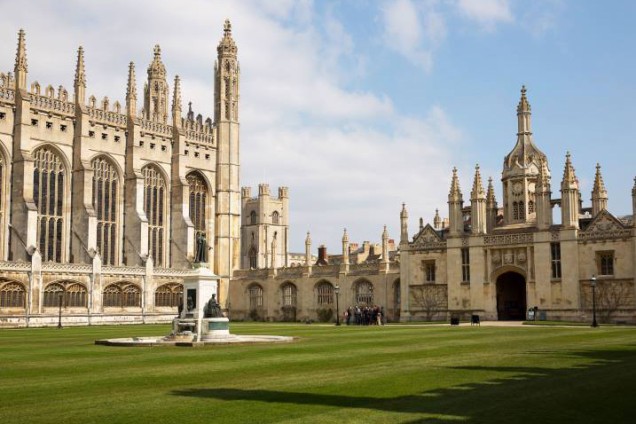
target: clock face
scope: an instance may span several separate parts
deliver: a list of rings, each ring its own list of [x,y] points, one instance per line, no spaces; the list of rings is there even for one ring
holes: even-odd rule
[[[517,182],[513,184],[512,189],[513,194],[518,195],[520,195],[523,191],[523,185],[521,182]]]

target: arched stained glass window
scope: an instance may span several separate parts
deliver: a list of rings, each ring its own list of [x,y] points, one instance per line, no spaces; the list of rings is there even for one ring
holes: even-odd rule
[[[356,284],[355,289],[355,296],[356,304],[361,305],[373,305],[373,285],[368,281],[361,281]]]
[[[87,291],[84,285],[71,281],[59,281],[47,285],[44,290],[43,305],[45,307],[59,307],[61,301],[63,307],[87,307]]]
[[[97,248],[102,259],[102,263],[106,265],[117,265],[118,240],[117,236],[118,230],[118,226],[119,182],[117,170],[111,162],[101,156],[92,161],[92,167],[94,172],[93,179],[93,204],[97,217]]]
[[[282,293],[283,299],[282,306],[296,306],[297,300],[297,289],[295,285],[291,283],[286,283],[282,288]]]
[[[141,290],[134,284],[126,282],[121,282],[119,283],[115,283],[108,286],[104,289],[103,296],[103,307],[141,307]]]
[[[149,247],[155,267],[163,267],[165,264],[165,239],[166,231],[165,227],[166,213],[166,182],[157,168],[152,165],[142,168],[142,173],[144,177],[144,210],[148,219],[148,235]]]
[[[250,309],[255,309],[263,307],[263,290],[261,286],[257,284],[254,284],[249,287],[248,291],[249,293]]]
[[[170,284],[165,284],[158,287],[155,292],[155,306],[160,307],[178,307],[181,301],[183,294],[183,285],[178,283],[168,283]]]
[[[34,172],[33,177],[34,199],[38,212],[37,237],[39,250],[43,261],[61,262],[63,258],[64,217],[63,212],[65,202],[64,189],[66,170],[59,155],[46,146],[37,150],[34,154]]]
[[[208,187],[202,176],[197,173],[192,173],[187,176],[187,180],[189,185],[190,196],[189,203],[189,214],[194,226],[195,234],[194,240],[195,246],[200,234],[203,235],[209,243],[207,236],[206,208],[209,195]]]
[[[321,282],[317,287],[317,305],[332,305],[334,302],[334,288],[332,284],[328,282]]]
[[[26,304],[26,293],[25,286],[20,283],[9,281],[4,281],[0,280],[0,308],[24,308]]]

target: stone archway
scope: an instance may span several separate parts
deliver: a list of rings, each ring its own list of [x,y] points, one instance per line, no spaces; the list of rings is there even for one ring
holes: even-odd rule
[[[496,282],[497,296],[497,308],[498,320],[504,321],[525,320],[525,316],[527,307],[526,290],[526,282],[524,276],[516,272],[505,272],[497,278]]]

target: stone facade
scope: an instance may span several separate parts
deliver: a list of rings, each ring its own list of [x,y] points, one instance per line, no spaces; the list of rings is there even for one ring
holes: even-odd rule
[[[469,206],[464,207],[456,169],[453,173],[449,198],[449,225],[441,228],[439,218],[432,226],[426,225],[411,239],[408,233],[408,214],[405,207],[401,215],[402,235],[400,247],[401,281],[401,320],[436,317],[445,320],[449,315],[468,316],[474,313],[491,320],[524,319],[529,308],[537,307],[541,319],[592,321],[591,283],[596,282],[597,309],[602,321],[636,322],[636,184],[632,193],[634,208],[632,215],[619,219],[606,210],[607,194],[598,164],[589,208],[581,208],[581,196],[570,153],[566,156],[559,198],[552,198],[551,178],[547,158],[535,145],[532,137],[530,106],[523,87],[518,109],[518,138],[513,150],[505,157],[502,175],[503,207],[498,208],[491,179],[485,192],[477,165]],[[561,210],[561,223],[553,223],[553,207],[558,205]]]
[[[41,86],[36,80],[27,84],[28,73],[25,32],[20,30],[14,72],[0,75],[0,325],[45,325],[56,320],[61,302],[65,323],[144,322],[170,319],[176,312],[183,277],[192,269],[197,239],[205,237],[207,249],[206,265],[220,277],[219,300],[226,307],[231,273],[239,268],[241,203],[239,179],[239,70],[236,44],[232,38],[231,25],[226,21],[214,71],[214,119],[206,119],[190,110],[183,114],[180,77],[176,76],[170,89],[160,47],[156,45],[138,104],[135,65],[130,62],[125,105],[87,95],[87,73],[82,46],[78,51],[72,94],[63,87]]]

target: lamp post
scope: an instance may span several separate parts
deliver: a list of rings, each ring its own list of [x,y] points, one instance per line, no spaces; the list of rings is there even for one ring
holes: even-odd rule
[[[593,316],[592,327],[598,327],[597,319],[596,318],[596,309],[595,292],[597,280],[595,275],[593,275],[591,279],[592,295]]]
[[[62,309],[63,297],[63,293],[59,293],[58,310],[58,324],[57,328],[60,329],[62,329]]]
[[[339,292],[340,288],[339,285],[336,285],[334,290],[336,297],[336,326],[340,326],[339,313]]]

